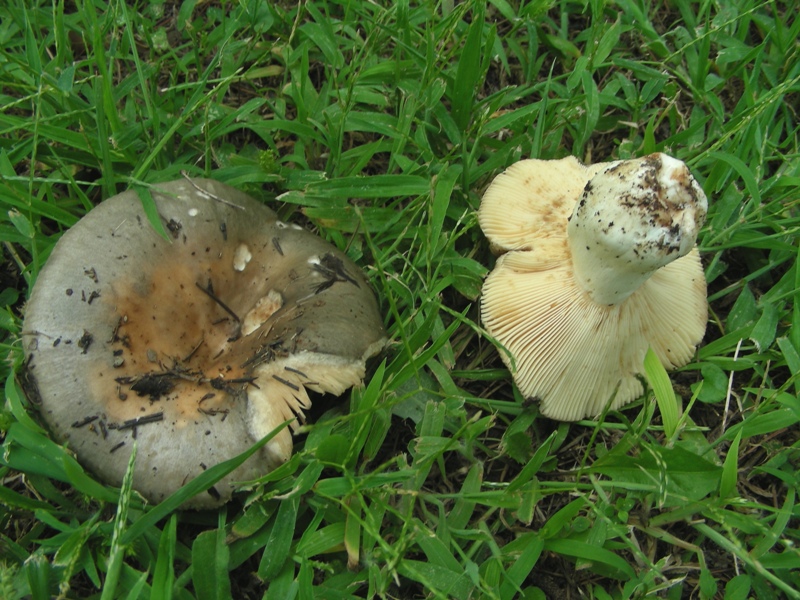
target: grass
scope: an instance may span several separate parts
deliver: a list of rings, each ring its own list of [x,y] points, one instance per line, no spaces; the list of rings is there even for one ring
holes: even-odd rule
[[[532,0],[266,3],[260,0],[159,2],[12,0],[0,7],[0,236],[4,251],[0,281],[0,375],[5,384],[0,463],[0,596],[7,598],[358,598],[799,598],[800,336],[799,206],[800,24],[793,1]],[[378,293],[392,344],[363,387],[338,402],[323,398],[292,459],[217,513],[178,512],[181,497],[147,506],[126,483],[120,491],[100,484],[40,428],[16,378],[25,362],[19,340],[24,299],[59,235],[100,200],[137,183],[177,179],[183,173],[213,176],[270,203],[285,218],[316,230],[362,265]],[[577,156],[588,162],[636,156],[658,150],[686,161],[710,198],[710,214],[699,240],[709,284],[710,322],[695,361],[670,376],[682,412],[662,419],[651,394],[602,420],[567,424],[548,421],[518,395],[478,317],[478,291],[492,259],[475,217],[481,194],[492,177],[519,158]],[[664,374],[649,366],[663,404]]]

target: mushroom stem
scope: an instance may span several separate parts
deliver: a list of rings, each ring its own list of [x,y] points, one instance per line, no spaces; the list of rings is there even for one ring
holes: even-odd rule
[[[704,221],[707,210],[707,199],[684,163],[664,154],[657,153],[638,159],[616,162],[599,172],[588,182],[569,220],[568,235],[576,280],[594,302],[605,305],[618,305],[636,291],[656,270],[685,255],[694,247],[698,230]]]

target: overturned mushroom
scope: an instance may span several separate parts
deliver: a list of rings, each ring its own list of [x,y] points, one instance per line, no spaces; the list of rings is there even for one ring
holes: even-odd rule
[[[301,227],[280,222],[275,213],[243,193],[213,180],[195,179],[156,185],[152,195],[170,239],[159,236],[146,218],[136,192],[128,191],[103,202],[62,236],[38,278],[27,307],[23,333],[31,377],[41,398],[41,412],[56,437],[74,450],[80,460],[103,479],[115,485],[121,484],[134,438],[139,440],[133,487],[156,503],[209,467],[241,453],[286,420],[301,416],[310,403],[307,390],[338,394],[363,380],[366,360],[383,349],[385,335],[374,294],[360,270],[341,251]],[[216,506],[231,497],[234,482],[256,478],[288,459],[292,450],[291,433],[286,429],[206,494],[196,496],[186,505],[197,508]]]
[[[682,162],[661,153],[638,159],[585,166],[572,157],[553,161],[525,160],[515,164],[494,180],[483,197],[479,214],[480,224],[494,250],[502,254],[482,290],[482,318],[490,334],[505,348],[501,354],[523,396],[540,399],[542,414],[558,420],[575,420],[600,414],[608,404],[615,409],[642,395],[640,378],[647,349],[651,347],[667,369],[686,365],[704,335],[707,317],[706,284],[695,240],[707,212],[707,198]]]

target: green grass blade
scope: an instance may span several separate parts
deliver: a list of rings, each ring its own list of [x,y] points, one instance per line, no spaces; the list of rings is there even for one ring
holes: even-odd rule
[[[720,481],[719,498],[728,498],[735,494],[739,476],[738,471],[738,460],[739,448],[742,435],[741,428],[731,443],[724,461]]]
[[[616,554],[608,550],[575,540],[565,539],[549,539],[544,542],[544,550],[588,561],[594,564],[603,565],[611,569],[610,576],[624,580],[635,577],[635,572],[629,563]]]
[[[544,540],[535,532],[529,532],[521,535],[503,548],[504,552],[510,555],[515,559],[507,571],[507,577],[499,589],[502,600],[511,600],[521,591],[521,587],[537,563],[545,546]]]
[[[177,514],[172,514],[162,532],[159,541],[157,557],[153,573],[152,586],[152,592],[160,598],[164,600],[171,600],[173,595],[173,585],[175,578],[174,562],[175,560],[175,551],[177,539],[176,535],[177,527]]]
[[[193,581],[197,600],[229,600],[231,596],[231,584],[228,570],[230,554],[228,546],[225,540],[225,529],[218,528],[213,530],[200,533],[192,545],[192,562],[195,567],[193,571]],[[220,515],[221,524],[224,525],[224,510]]]
[[[644,363],[644,370],[646,378],[655,396],[661,415],[665,433],[668,439],[672,439],[676,432],[679,421],[679,415],[677,399],[667,372],[652,349],[648,349]]]
[[[466,133],[469,127],[476,91],[481,75],[481,61],[485,3],[481,1],[474,3],[476,9],[471,16],[471,21],[466,39],[461,50],[453,86],[452,101],[452,117],[460,131]]]
[[[265,580],[271,580],[279,574],[289,557],[290,548],[294,531],[295,531],[299,500],[299,496],[294,496],[281,501],[262,559],[258,569],[259,577]]]
[[[134,188],[142,204],[143,210],[149,222],[158,235],[167,241],[171,241],[157,208],[151,192],[150,188],[145,186],[135,186]]]

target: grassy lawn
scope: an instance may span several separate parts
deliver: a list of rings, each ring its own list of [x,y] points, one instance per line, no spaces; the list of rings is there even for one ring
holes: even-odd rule
[[[483,0],[424,2],[205,0],[8,0],[0,9],[0,369],[6,395],[0,416],[0,597],[5,598],[312,598],[800,598],[800,425],[800,243],[800,20],[791,1]],[[315,231],[348,253],[364,270],[378,294],[391,344],[370,370],[365,387],[339,399],[320,396],[287,464],[246,487],[233,502],[217,512],[177,512],[182,496],[152,507],[130,490],[104,487],[48,436],[22,392],[21,322],[28,293],[59,235],[101,200],[136,185],[179,179],[183,173],[217,178],[268,203],[285,219]],[[695,360],[670,377],[682,412],[676,431],[664,426],[652,394],[598,421],[554,423],[519,395],[479,319],[479,291],[493,259],[475,217],[482,193],[493,177],[521,157],[560,158],[571,154],[588,163],[643,155],[662,150],[686,162],[710,199],[709,217],[698,239],[709,287],[710,323]]]

